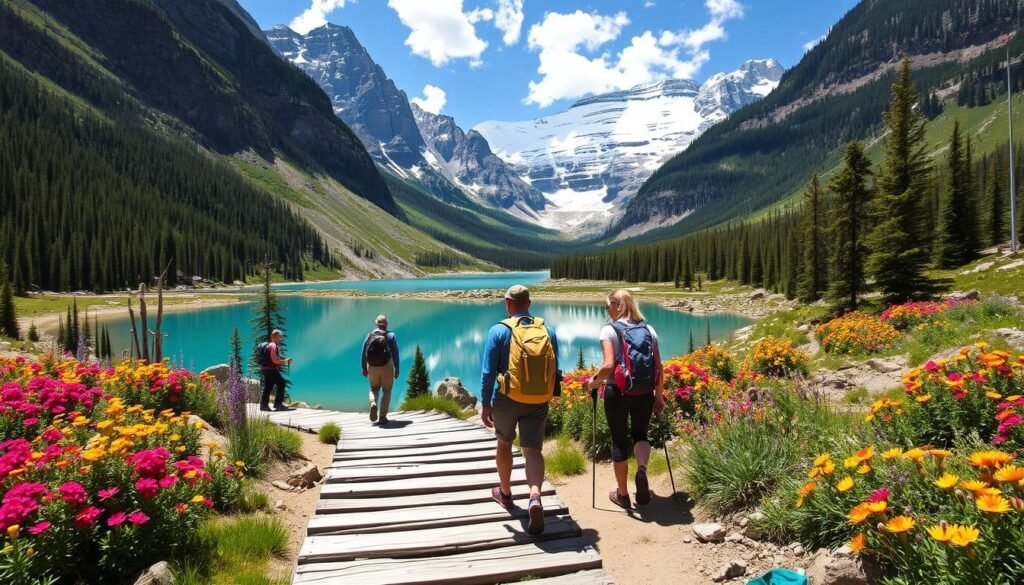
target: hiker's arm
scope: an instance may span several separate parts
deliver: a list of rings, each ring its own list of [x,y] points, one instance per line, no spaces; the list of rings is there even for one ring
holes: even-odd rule
[[[498,348],[500,345],[499,333],[493,326],[488,334],[482,358],[481,375],[481,392],[482,406],[485,408],[491,408],[495,384],[499,368],[499,361]]]
[[[655,416],[659,416],[665,407],[664,392],[664,385],[663,381],[664,377],[659,344],[656,336],[654,339],[654,359],[656,383],[654,393],[654,400],[651,413]]]
[[[396,333],[392,332],[391,331],[389,340],[391,356],[392,356],[394,370],[396,379],[399,375],[400,369],[400,357]]]
[[[361,368],[362,374],[365,378],[368,375],[367,360],[366,356],[368,344],[370,339],[370,335],[367,335],[362,348],[361,355]]]
[[[607,381],[614,371],[615,366],[614,359],[614,349],[611,341],[602,338],[601,342],[603,361],[599,369],[594,376],[590,383],[590,388],[598,388]]]
[[[281,366],[287,365],[291,358],[285,359],[280,358],[277,351],[277,347],[276,343],[270,346],[270,354],[271,362],[276,365]]]

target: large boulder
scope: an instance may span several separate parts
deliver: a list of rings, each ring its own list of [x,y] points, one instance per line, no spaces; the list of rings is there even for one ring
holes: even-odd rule
[[[877,582],[881,575],[879,568],[862,557],[851,553],[850,548],[845,546],[835,551],[820,549],[814,556],[811,564],[806,573],[811,585],[869,585]]]
[[[133,585],[172,585],[175,581],[174,576],[167,562],[161,561],[153,565],[138,577]]]
[[[227,384],[230,369],[228,364],[218,364],[207,368],[201,372],[212,377],[216,380],[223,386]],[[262,387],[262,383],[259,379],[248,378],[243,376],[242,380],[246,386],[247,401],[252,402],[257,402],[260,398]]]
[[[463,408],[475,408],[477,403],[477,398],[470,393],[463,385],[460,378],[456,377],[445,377],[438,385],[435,393],[438,397],[447,398],[453,400]]]
[[[1019,350],[1024,349],[1024,331],[1014,328],[1001,328],[996,330],[996,333],[1001,337],[1012,347]]]

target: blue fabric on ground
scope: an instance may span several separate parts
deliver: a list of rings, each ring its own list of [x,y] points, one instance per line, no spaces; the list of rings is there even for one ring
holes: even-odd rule
[[[773,569],[754,579],[748,580],[748,585],[807,585],[808,581],[807,577],[791,571],[783,569]]]

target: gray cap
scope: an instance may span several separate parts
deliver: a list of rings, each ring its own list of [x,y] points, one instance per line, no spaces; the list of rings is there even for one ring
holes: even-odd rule
[[[519,285],[514,285],[509,288],[505,294],[504,298],[510,300],[519,302],[530,301],[530,296],[529,291],[525,286]]]

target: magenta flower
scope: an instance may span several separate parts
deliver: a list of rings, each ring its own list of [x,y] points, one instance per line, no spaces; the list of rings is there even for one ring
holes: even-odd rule
[[[891,491],[887,488],[881,488],[872,492],[868,499],[869,502],[874,502],[887,501]]]
[[[94,524],[103,511],[102,509],[95,506],[87,506],[77,513],[74,518],[73,523],[76,528],[86,528]]]
[[[58,489],[62,497],[65,502],[75,506],[80,506],[86,503],[88,496],[84,488],[80,483],[71,481],[60,485]]]
[[[924,370],[929,371],[934,371],[940,369],[940,366],[935,362],[930,360],[924,365]]]
[[[156,496],[159,490],[159,486],[156,480],[151,478],[143,478],[136,481],[135,488],[144,499],[151,499]]]
[[[111,527],[115,527],[123,523],[127,518],[126,514],[122,512],[116,512],[108,518],[107,525]]]
[[[174,485],[177,481],[177,477],[172,475],[168,475],[160,479],[158,483],[160,488],[165,489],[170,487]]]
[[[128,515],[128,520],[134,525],[138,526],[144,524],[150,520],[150,519],[146,514],[141,511],[135,511]]]
[[[55,443],[61,440],[63,436],[61,432],[57,429],[51,428],[44,432],[42,435],[43,440],[50,443]]]
[[[106,489],[99,490],[98,494],[100,501],[109,499],[115,496],[120,491],[118,487],[114,486]]]
[[[51,523],[47,521],[41,521],[28,528],[28,533],[32,535],[38,535],[42,533],[48,529],[51,525]]]

